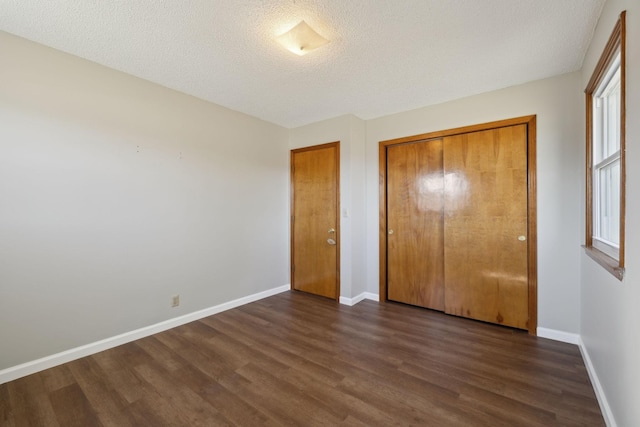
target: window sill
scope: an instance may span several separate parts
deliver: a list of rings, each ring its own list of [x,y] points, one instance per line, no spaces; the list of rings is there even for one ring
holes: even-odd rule
[[[587,255],[615,277],[619,280],[622,281],[625,272],[624,268],[619,266],[619,262],[596,248],[592,247],[583,246]]]

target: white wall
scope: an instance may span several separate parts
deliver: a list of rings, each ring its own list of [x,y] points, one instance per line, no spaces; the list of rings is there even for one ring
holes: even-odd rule
[[[637,188],[640,183],[640,114],[640,4],[637,0],[609,0],[605,5],[583,65],[581,89],[585,88],[621,11],[627,10],[627,66],[626,71],[627,91],[626,118],[627,190],[625,279],[620,282],[584,254],[581,254],[581,285],[582,289],[581,310],[581,336],[606,397],[616,424],[620,426],[640,426],[640,289],[640,274],[638,268],[640,260],[640,193]],[[584,160],[584,149],[580,153]],[[584,208],[581,213],[584,219]]]
[[[0,370],[68,349],[288,283],[288,130],[214,105],[7,34],[0,31]],[[171,295],[181,294],[181,306],[170,309]]]
[[[341,209],[340,228],[341,235],[340,248],[340,296],[349,299],[357,296],[365,291],[365,203],[364,184],[365,180],[364,163],[365,122],[352,115],[346,115],[331,119],[292,129],[289,136],[289,145],[290,149],[302,148],[331,142],[340,141],[340,205]]]
[[[366,133],[367,283],[370,292],[377,292],[379,282],[378,235],[379,226],[378,141],[528,115],[537,115],[538,241],[538,326],[574,334],[579,332],[579,289],[581,214],[580,192],[582,165],[579,153],[583,146],[581,130],[581,105],[580,73],[572,73],[455,101],[367,121]]]

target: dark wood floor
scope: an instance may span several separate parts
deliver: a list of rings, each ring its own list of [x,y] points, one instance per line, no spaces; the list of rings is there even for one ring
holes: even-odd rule
[[[381,426],[398,425],[473,426],[600,426],[604,423],[578,347],[530,336],[523,332],[402,305],[364,301],[353,307],[341,306],[330,300],[290,291],[5,384],[0,385],[0,421],[3,425],[74,426],[104,426],[296,425],[303,426],[326,425]]]

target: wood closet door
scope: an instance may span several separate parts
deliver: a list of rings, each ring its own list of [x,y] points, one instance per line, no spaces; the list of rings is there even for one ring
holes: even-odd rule
[[[527,125],[516,125],[447,137],[443,139],[444,187],[444,211],[445,309],[447,313],[520,328],[527,328],[528,318],[527,187]]]
[[[339,143],[330,143],[291,151],[291,202],[292,206],[291,227],[291,280],[293,289],[335,299],[339,298],[339,256],[340,250],[339,227]]]
[[[387,299],[437,310],[444,311],[443,204],[442,139],[388,146],[387,153]]]

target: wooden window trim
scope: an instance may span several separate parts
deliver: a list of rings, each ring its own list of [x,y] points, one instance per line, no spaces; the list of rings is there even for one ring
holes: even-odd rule
[[[529,317],[527,329],[530,335],[537,335],[538,306],[537,277],[537,194],[536,115],[521,117],[445,130],[379,142],[379,281],[379,298],[381,302],[387,302],[387,222],[386,190],[387,170],[387,147],[397,144],[416,142],[467,133],[523,124],[527,125],[527,152],[528,174],[527,178],[528,192],[527,196],[528,204],[528,309]]]
[[[626,124],[626,11],[622,11],[585,90],[586,120],[586,232],[584,249],[587,255],[613,275],[620,281],[624,276],[626,185],[626,146],[625,142]],[[593,246],[593,120],[593,104],[592,99],[593,95],[605,76],[606,72],[615,58],[619,50],[620,54],[621,91],[620,128],[620,228],[619,261]]]

